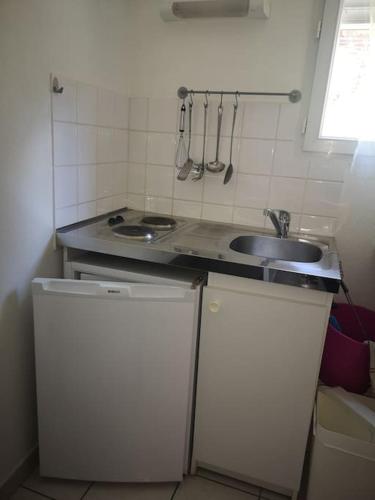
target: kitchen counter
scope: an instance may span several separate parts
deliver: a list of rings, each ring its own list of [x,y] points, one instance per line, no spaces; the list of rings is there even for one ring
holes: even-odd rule
[[[274,236],[274,232],[259,228],[176,217],[177,225],[172,231],[160,232],[156,240],[147,242],[120,238],[113,233],[108,221],[110,216],[121,215],[130,226],[144,214],[133,210],[123,209],[116,212],[64,227],[57,230],[57,242],[63,247],[163,264],[200,270],[313,289],[334,293],[338,291],[341,278],[339,260],[334,238],[319,237],[291,234],[287,240],[308,242],[320,247],[323,257],[317,262],[298,262],[266,258],[240,253],[230,248],[230,243],[239,236],[250,236],[255,235]]]

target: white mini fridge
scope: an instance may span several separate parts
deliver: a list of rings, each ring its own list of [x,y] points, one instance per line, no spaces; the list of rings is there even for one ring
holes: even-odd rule
[[[36,278],[32,284],[33,296],[40,463],[41,476],[102,481],[139,482],[180,481],[188,468],[194,385],[194,372],[201,287],[192,285],[192,279],[177,280],[153,275],[147,284],[147,275],[131,272],[132,282],[95,280],[95,275],[106,277],[106,269],[93,268],[97,273],[82,275],[88,279],[52,279]]]

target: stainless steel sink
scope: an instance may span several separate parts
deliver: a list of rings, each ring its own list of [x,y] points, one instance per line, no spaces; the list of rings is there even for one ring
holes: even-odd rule
[[[313,244],[297,240],[283,239],[266,236],[240,236],[234,239],[230,244],[230,248],[234,251],[250,255],[272,259],[297,262],[303,262],[308,263],[317,262],[321,260],[323,253],[320,247]]]

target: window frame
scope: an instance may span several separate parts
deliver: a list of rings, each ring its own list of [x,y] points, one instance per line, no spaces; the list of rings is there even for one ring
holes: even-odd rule
[[[358,141],[347,139],[324,139],[319,137],[320,128],[326,101],[326,96],[331,76],[333,64],[333,51],[335,47],[339,31],[339,24],[344,3],[345,0],[326,0],[321,25],[318,51],[308,114],[307,118],[305,135],[303,149],[307,151],[344,154],[354,154]]]

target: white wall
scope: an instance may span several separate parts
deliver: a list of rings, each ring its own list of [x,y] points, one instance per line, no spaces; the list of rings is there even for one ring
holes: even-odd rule
[[[1,408],[0,429],[0,485],[36,443],[32,324],[30,292],[30,281],[34,275],[58,275],[60,271],[60,255],[53,251],[51,242],[53,228],[51,129],[49,72],[57,72],[105,87],[123,92],[127,90],[127,5],[123,0],[1,0],[0,5],[0,260],[0,404]]]
[[[271,18],[267,20],[243,19],[234,19],[190,20],[166,23],[161,20],[159,13],[160,0],[130,0],[132,11],[132,56],[133,67],[131,81],[131,94],[137,96],[175,96],[178,86],[184,85],[194,88],[219,88],[272,91],[301,88],[303,81],[307,44],[313,28],[312,17],[314,6],[314,0],[273,0]]]

